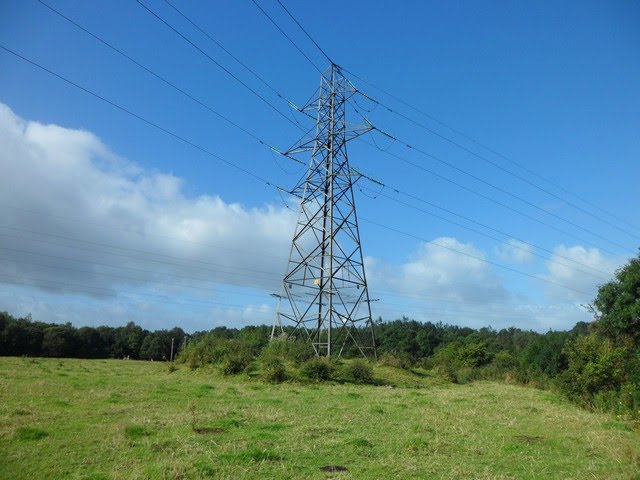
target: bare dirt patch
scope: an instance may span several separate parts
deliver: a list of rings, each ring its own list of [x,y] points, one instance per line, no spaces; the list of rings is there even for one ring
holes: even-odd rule
[[[517,440],[528,443],[537,443],[543,440],[545,438],[540,436],[520,435],[513,437]]]
[[[330,465],[326,466],[320,467],[320,470],[327,472],[343,472],[348,470],[347,467],[338,465]]]

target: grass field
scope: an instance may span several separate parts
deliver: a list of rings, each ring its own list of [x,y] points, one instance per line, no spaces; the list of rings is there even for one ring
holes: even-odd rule
[[[389,478],[496,479],[640,479],[640,434],[613,417],[581,410],[549,392],[489,382],[460,385],[443,384],[423,373],[412,374],[384,367],[376,367],[376,379],[396,387],[289,383],[271,385],[246,376],[224,377],[212,369],[187,370],[184,366],[171,373],[164,363],[111,360],[91,360],[0,358],[0,479],[191,479],[207,478],[250,479],[285,478],[385,479]],[[329,466],[346,467],[346,471],[322,471]]]

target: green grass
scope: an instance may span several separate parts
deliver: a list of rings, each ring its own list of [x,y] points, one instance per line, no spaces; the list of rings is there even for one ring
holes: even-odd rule
[[[614,417],[582,410],[549,392],[491,382],[479,382],[466,385],[445,384],[422,372],[411,373],[388,367],[376,367],[374,377],[379,386],[346,384],[300,383],[270,384],[244,375],[224,376],[211,369],[169,371],[165,363],[112,360],[76,360],[0,358],[0,478],[15,479],[281,479],[421,478],[438,479],[640,479],[640,435]]]

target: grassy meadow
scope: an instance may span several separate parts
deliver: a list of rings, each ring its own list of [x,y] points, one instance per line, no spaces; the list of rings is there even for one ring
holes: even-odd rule
[[[322,383],[295,383],[269,384],[247,375],[223,376],[211,367],[192,371],[182,365],[172,372],[166,363],[111,360],[0,358],[0,479],[263,479],[350,478],[373,479],[640,479],[640,434],[613,416],[585,411],[549,392],[492,382],[452,385],[433,378],[426,372],[408,372],[388,367],[375,367],[378,386]]]

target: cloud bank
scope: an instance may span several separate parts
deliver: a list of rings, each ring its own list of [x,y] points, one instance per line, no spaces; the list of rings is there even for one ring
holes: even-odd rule
[[[275,304],[268,294],[279,291],[297,213],[284,207],[268,204],[256,207],[226,202],[216,195],[188,195],[186,181],[171,174],[146,170],[114,153],[92,132],[24,120],[0,103],[0,283],[4,283],[0,307],[20,316],[30,311],[36,319],[81,324],[121,324],[131,319],[148,328],[165,328],[178,324],[187,330],[206,329],[222,324],[237,326],[271,321]],[[586,317],[578,304],[586,299],[559,287],[546,287],[544,299],[513,293],[513,276],[482,260],[501,261],[581,291],[594,292],[601,280],[575,270],[567,258],[587,265],[589,272],[612,272],[617,265],[598,250],[575,246],[556,245],[552,259],[565,264],[534,262],[533,246],[511,239],[485,250],[451,237],[443,236],[419,244],[398,264],[373,255],[365,259],[372,296],[380,296],[383,301],[375,304],[374,314],[396,319],[404,313],[415,318],[470,325],[502,327],[517,325],[524,328],[566,328]]]

